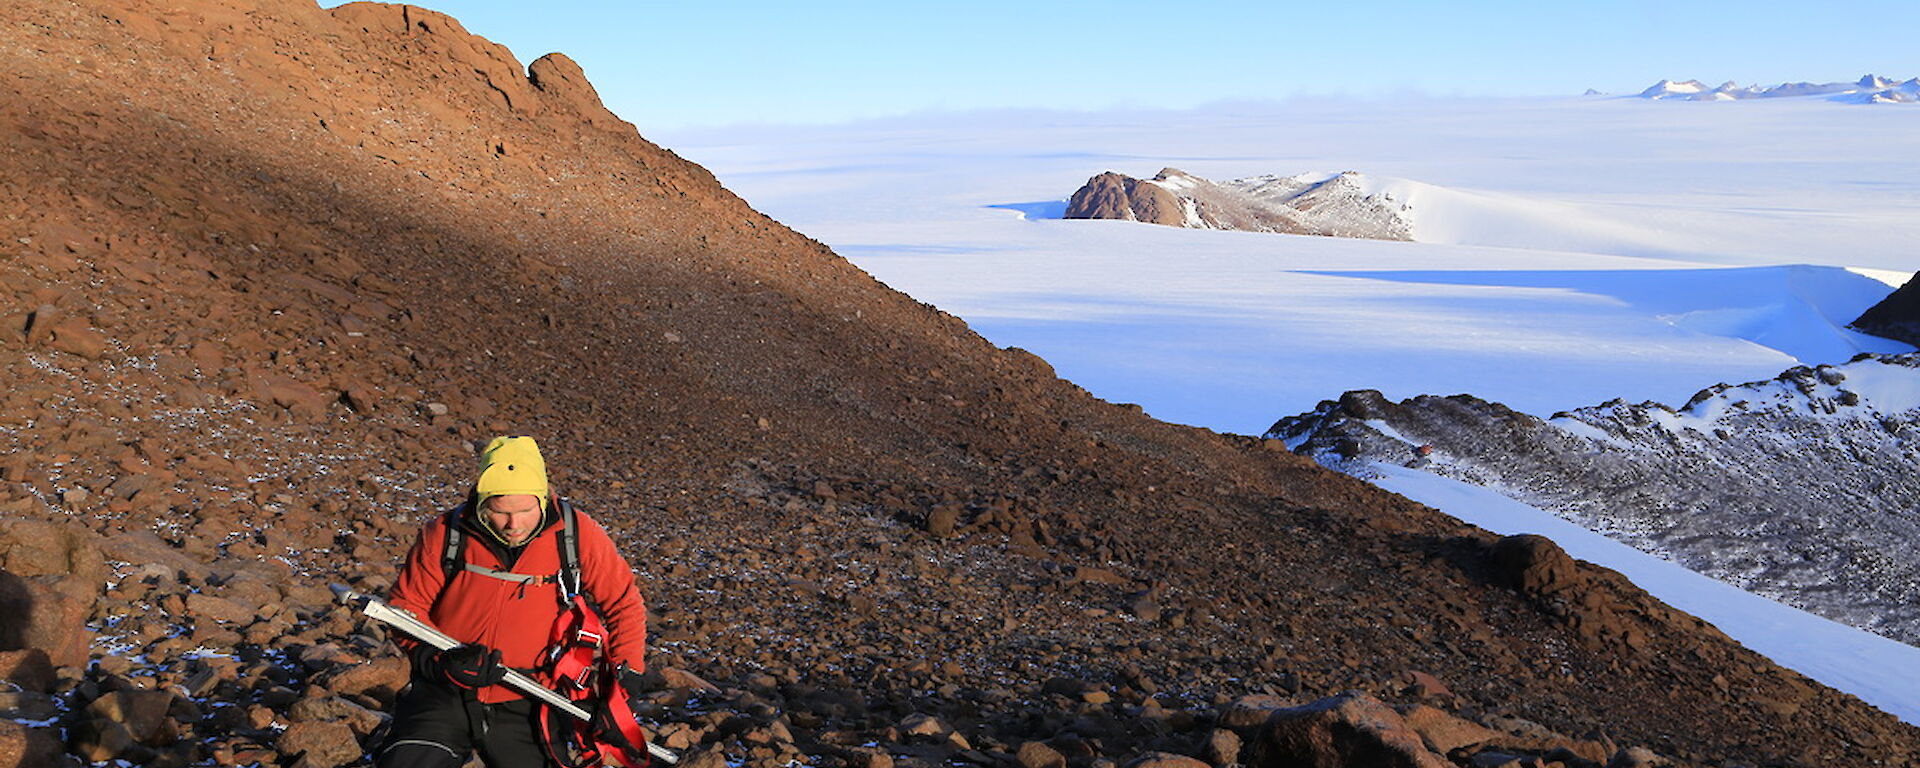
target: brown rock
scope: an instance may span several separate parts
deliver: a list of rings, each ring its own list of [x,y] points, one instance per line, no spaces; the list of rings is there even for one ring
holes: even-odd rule
[[[1262,728],[1248,750],[1248,768],[1342,768],[1362,765],[1383,768],[1451,768],[1446,760],[1428,749],[1420,736],[1395,711],[1364,693],[1350,692],[1297,707],[1276,711]]]
[[[1606,764],[1606,768],[1661,768],[1672,765],[1672,761],[1662,757],[1647,748],[1641,747],[1629,747],[1617,751]]]
[[[647,675],[648,679],[657,677],[657,687],[677,689],[701,693],[719,693],[719,687],[684,669],[672,667],[664,667],[650,670]]]
[[[1241,738],[1236,732],[1222,728],[1216,728],[1210,732],[1204,745],[1202,756],[1209,763],[1217,768],[1224,768],[1239,762],[1239,758],[1243,743]]]
[[[185,599],[188,613],[200,621],[220,622],[237,626],[244,626],[252,623],[258,618],[254,609],[233,600],[203,592],[187,594]]]
[[[1164,752],[1157,752],[1146,753],[1128,762],[1125,768],[1209,768],[1207,763],[1191,757]]]
[[[70,317],[56,324],[51,331],[52,337],[48,345],[54,349],[90,359],[98,359],[104,356],[109,346],[108,338],[100,332],[89,327],[84,318]]]
[[[907,716],[896,727],[904,734],[910,736],[936,737],[952,732],[952,728],[935,716],[922,713],[916,713]]]
[[[895,762],[890,754],[883,749],[871,748],[857,748],[848,751],[847,756],[850,768],[894,768]],[[688,768],[684,760],[681,764],[682,768]]]
[[[323,677],[324,684],[331,690],[344,695],[362,695],[390,706],[399,690],[407,685],[410,673],[409,664],[405,659],[394,656],[382,656],[366,662],[344,666]]]
[[[55,576],[72,576],[85,581],[103,583],[107,574],[107,567],[96,537],[85,526],[63,525],[49,522],[16,519],[0,521],[0,569],[22,577]]]
[[[58,308],[50,304],[41,304],[29,315],[25,331],[25,340],[28,345],[37,345],[51,338],[53,328],[62,314]]]
[[[101,587],[100,582],[89,582],[73,577],[40,577],[25,579],[8,571],[0,570],[0,615],[9,619],[0,625],[0,650],[42,649],[53,666],[84,666],[88,659],[88,636],[85,626]],[[87,592],[88,584],[96,591]]]
[[[1562,591],[1579,586],[1583,581],[1573,560],[1551,539],[1534,533],[1503,537],[1495,546],[1492,555],[1496,567],[1511,584],[1527,595],[1538,598],[1550,597]]]
[[[1405,713],[1406,723],[1418,733],[1432,751],[1442,754],[1450,753],[1454,749],[1490,742],[1499,735],[1494,731],[1452,715],[1435,707],[1420,705]]]
[[[1229,704],[1220,717],[1220,725],[1227,728],[1244,729],[1256,727],[1264,723],[1277,711],[1294,705],[1297,702],[1280,697],[1264,695],[1247,695],[1237,698]]]
[[[308,763],[316,768],[336,768],[359,760],[364,755],[363,750],[352,729],[347,723],[338,721],[294,722],[280,736],[275,746],[283,756],[303,755]]]
[[[1455,695],[1446,685],[1437,678],[1425,672],[1415,670],[1407,673],[1411,684],[1409,692],[1420,698],[1451,698]]]
[[[716,746],[696,748],[683,754],[676,768],[728,768],[729,764],[723,752]],[[851,759],[856,768],[891,768],[891,759],[884,765],[860,766],[858,759]],[[882,758],[886,755],[881,753]]]
[[[156,690],[128,689],[108,693],[96,699],[86,707],[72,733],[73,752],[93,762],[119,758],[139,760],[151,753],[150,748],[170,744],[177,740],[179,733],[167,714],[175,699],[170,692]]]
[[[39,768],[58,765],[60,756],[64,751],[58,728],[34,727],[0,718],[0,768]]]
[[[0,677],[19,685],[24,690],[44,693],[52,691],[57,678],[54,667],[46,651],[39,648],[0,652]]]
[[[317,419],[325,416],[328,407],[335,399],[315,387],[287,376],[270,375],[261,378],[257,387],[258,392],[265,398],[286,409],[297,417],[308,419]]]
[[[1044,743],[1036,741],[1022,743],[1015,756],[1021,768],[1066,768],[1066,758],[1061,753]]]
[[[307,698],[296,702],[288,708],[287,719],[291,722],[342,722],[348,725],[358,737],[364,737],[381,724],[382,718],[380,714],[338,696],[328,696],[315,698]]]
[[[947,537],[953,535],[956,530],[961,509],[956,505],[945,504],[936,506],[929,511],[926,524],[926,531],[936,537]]]

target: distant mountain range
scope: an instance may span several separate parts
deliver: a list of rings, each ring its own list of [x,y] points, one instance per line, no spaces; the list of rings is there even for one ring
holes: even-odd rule
[[[1765,98],[1825,96],[1834,100],[1864,103],[1920,103],[1920,77],[1898,82],[1870,74],[1853,83],[1839,82],[1821,83],[1799,82],[1767,86],[1753,85],[1741,86],[1731,80],[1713,88],[1698,80],[1675,81],[1662,80],[1638,94],[1642,98],[1666,100],[1722,101]]]
[[[1218,182],[1167,167],[1149,181],[1111,172],[1096,175],[1070,197],[1065,219],[1111,219],[1146,222],[1179,227],[1406,241],[1414,238],[1409,204],[1353,170],[1334,174],[1310,173],[1291,176],[1268,175]]]

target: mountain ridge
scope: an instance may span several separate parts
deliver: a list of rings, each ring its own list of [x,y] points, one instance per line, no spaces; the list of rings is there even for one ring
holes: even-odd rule
[[[1700,572],[1819,615],[1907,643],[1920,643],[1920,616],[1910,608],[1920,594],[1920,575],[1897,554],[1920,533],[1912,517],[1920,505],[1920,487],[1912,483],[1912,442],[1920,428],[1920,352],[1901,355],[1861,355],[1848,365],[1796,367],[1769,381],[1710,386],[1679,408],[1614,401],[1538,419],[1471,396],[1420,397],[1393,404],[1375,392],[1350,393],[1307,414],[1280,420],[1268,434],[1337,466],[1359,459],[1408,464],[1494,490]]]
[[[1757,85],[1741,86],[1732,80],[1715,87],[1696,80],[1675,81],[1662,80],[1636,94],[1641,98],[1658,100],[1725,101],[1774,98],[1822,96],[1832,100],[1859,103],[1913,103],[1920,100],[1920,78],[1896,81],[1869,74],[1853,82],[1812,83],[1803,81],[1767,86]]]

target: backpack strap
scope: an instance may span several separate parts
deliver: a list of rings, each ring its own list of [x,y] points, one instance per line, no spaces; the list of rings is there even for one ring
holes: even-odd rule
[[[560,600],[563,605],[570,605],[573,597],[582,593],[582,581],[577,526],[577,511],[570,501],[562,497],[556,497],[556,504],[563,520],[558,543],[561,565],[560,574]]]
[[[465,511],[474,503],[470,500],[448,512],[446,518],[446,533],[442,556],[442,564],[446,581],[450,582],[457,573],[462,570],[464,559],[464,550],[467,544],[467,536],[462,524]]]

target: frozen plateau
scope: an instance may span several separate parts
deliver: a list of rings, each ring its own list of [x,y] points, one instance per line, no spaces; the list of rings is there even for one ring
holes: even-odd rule
[[[1412,423],[1368,436],[1365,417],[1321,443],[1378,448],[1339,464],[1387,488],[1499,533],[1542,532],[1789,666],[1920,723],[1920,655],[1912,606],[1914,519],[1911,344],[1848,327],[1920,268],[1920,108],[1828,90],[1770,97],[1687,102],[1648,98],[1304,100],[1280,104],[1225,104],[1180,111],[992,112],[923,115],[832,126],[742,126],[667,137],[763,210],[824,241],[882,281],[961,318],[993,342],[1039,353],[1064,377],[1111,401],[1134,403],[1161,419],[1251,435],[1347,392],[1365,391],[1369,406],[1419,399],[1446,407],[1404,407],[1441,431],[1428,436]],[[1363,239],[1141,223],[1125,175],[1159,170],[1178,187],[1213,179],[1345,180],[1405,224],[1405,237]],[[1107,219],[1070,219],[1067,193],[1108,172]],[[1840,624],[1755,594],[1813,609]]]

